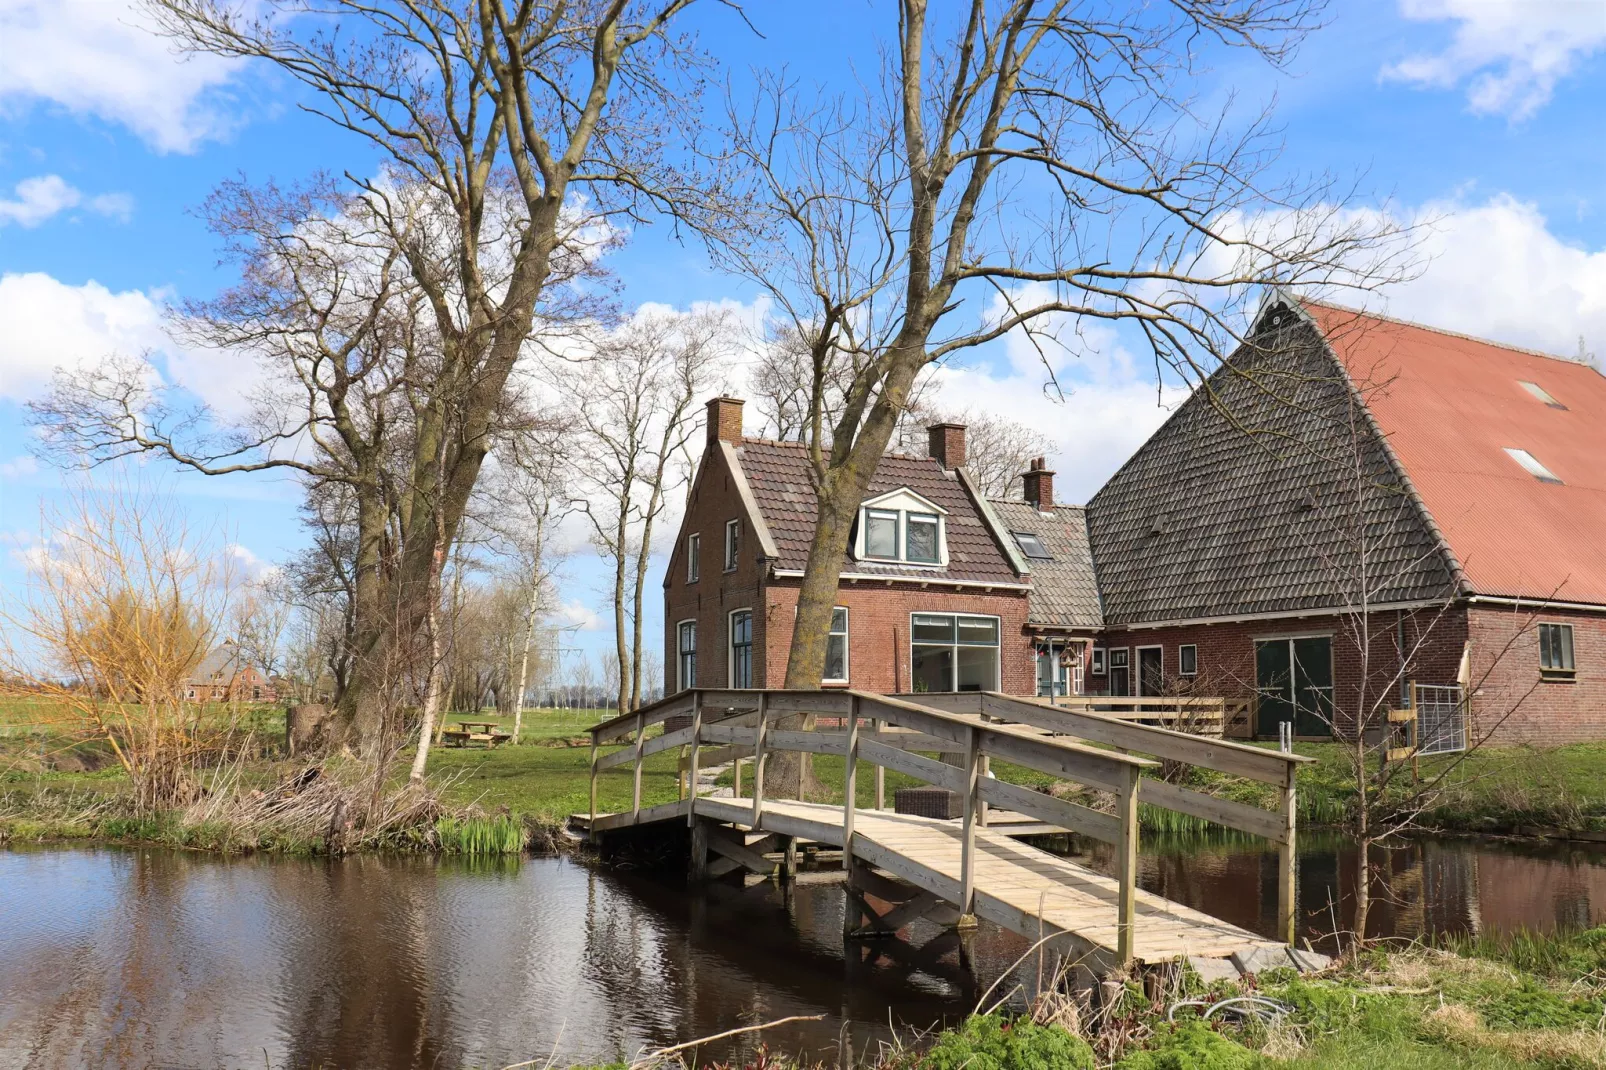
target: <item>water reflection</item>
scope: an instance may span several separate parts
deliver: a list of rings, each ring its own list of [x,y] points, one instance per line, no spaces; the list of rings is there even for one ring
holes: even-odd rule
[[[965,941],[925,924],[906,932],[907,941],[862,943],[842,952],[842,894],[826,873],[808,875],[793,889],[716,883],[691,896],[675,877],[605,871],[558,859],[476,867],[412,858],[359,857],[336,862],[215,858],[160,850],[0,851],[0,1066],[263,1066],[265,1052],[274,1067],[494,1067],[553,1055],[557,1064],[602,1060],[789,1015],[821,1015],[768,1034],[769,1044],[807,1057],[833,1054],[845,1027],[858,1053],[889,1035],[889,1023],[925,1027],[959,1018],[1026,947],[1026,941],[988,925]],[[1606,923],[1606,863],[1599,851],[1421,842],[1373,855],[1379,875],[1369,928],[1372,935],[1575,927]],[[1149,841],[1142,861],[1144,887],[1266,934],[1272,930],[1276,893],[1275,854],[1244,844]],[[1300,923],[1312,940],[1349,925],[1355,854],[1340,843],[1306,837],[1300,860]],[[708,1055],[721,1058],[749,1053],[758,1041],[749,1035],[718,1045]],[[1095,850],[1084,857],[1105,869],[1111,859]]]

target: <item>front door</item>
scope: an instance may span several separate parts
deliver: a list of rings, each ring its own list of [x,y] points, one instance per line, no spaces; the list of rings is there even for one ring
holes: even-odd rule
[[[1036,649],[1037,681],[1037,696],[1042,697],[1055,697],[1067,695],[1066,667],[1063,663],[1063,647],[1059,644],[1044,642],[1038,645]]]
[[[1140,696],[1161,696],[1164,691],[1163,664],[1163,647],[1149,647],[1138,649],[1138,680]]]
[[[1108,693],[1112,696],[1130,696],[1130,673],[1129,650],[1125,648],[1110,648],[1107,653],[1108,663]]]
[[[1320,636],[1256,641],[1256,662],[1258,702],[1257,734],[1269,738],[1277,736],[1279,722],[1292,721],[1297,736],[1329,736],[1333,708],[1331,637]]]

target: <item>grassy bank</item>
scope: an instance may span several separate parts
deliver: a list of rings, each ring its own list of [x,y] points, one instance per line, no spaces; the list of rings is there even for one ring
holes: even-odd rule
[[[1125,984],[1097,1000],[1054,993],[1036,1000],[1024,1016],[977,1015],[960,1027],[908,1045],[887,1047],[864,1061],[876,1070],[1267,1070],[1284,1067],[1305,1070],[1493,1070],[1520,1066],[1564,1070],[1606,1067],[1606,928],[1577,934],[1468,941],[1456,947],[1369,950],[1320,975],[1299,976],[1284,968],[1239,981],[1205,984],[1192,972]],[[746,1065],[782,1070],[796,1065],[767,1054]],[[649,1055],[633,1064],[637,1069],[676,1061]]]

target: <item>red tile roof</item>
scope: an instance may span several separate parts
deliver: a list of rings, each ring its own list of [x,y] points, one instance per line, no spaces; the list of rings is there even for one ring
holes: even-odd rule
[[[1606,377],[1587,365],[1330,305],[1306,302],[1304,307],[1346,368],[1462,567],[1474,593],[1606,604]],[[1544,483],[1513,460],[1506,449],[1526,450],[1562,482]],[[1520,385],[1534,382],[1566,409],[1552,407]]]
[[[918,580],[923,579],[1008,584],[1020,583],[972,500],[953,473],[944,470],[936,460],[889,454],[882,458],[868,488],[871,496],[906,487],[944,509],[949,561],[946,567],[890,564],[857,560],[846,554],[843,565],[845,572]],[[775,541],[780,558],[772,564],[781,569],[804,569],[816,525],[817,507],[808,455],[802,445],[744,438],[735,450],[756,502]]]

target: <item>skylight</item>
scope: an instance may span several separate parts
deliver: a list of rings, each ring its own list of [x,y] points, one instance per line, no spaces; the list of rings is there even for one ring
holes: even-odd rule
[[[1031,559],[1049,561],[1053,559],[1046,549],[1037,535],[1032,532],[1010,532],[1024,554]]]
[[[1520,386],[1535,398],[1550,407],[1566,411],[1567,406],[1558,401],[1538,384],[1530,381],[1519,381]]]
[[[1562,480],[1556,476],[1538,460],[1526,450],[1507,447],[1504,451],[1525,470],[1543,482],[1561,484]]]

